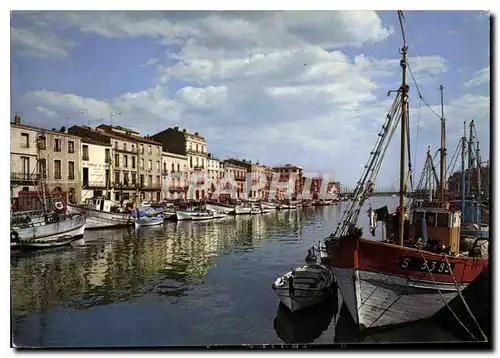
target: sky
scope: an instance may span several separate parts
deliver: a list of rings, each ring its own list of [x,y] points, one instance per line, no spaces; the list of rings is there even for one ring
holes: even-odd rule
[[[11,120],[16,112],[21,114],[23,123],[49,128],[76,125],[118,124],[138,130],[143,135],[151,135],[170,127],[178,126],[206,137],[208,150],[220,159],[235,157],[272,165],[294,164],[303,166],[305,174],[322,174],[349,187],[357,183],[395,96],[388,97],[388,90],[397,90],[401,84],[400,49],[403,44],[397,11],[265,11],[213,12],[197,11],[113,12],[13,11],[11,18]],[[477,11],[405,11],[404,28],[408,50],[408,62],[415,79],[407,71],[410,107],[411,159],[417,184],[429,144],[433,153],[439,146],[440,84],[443,88],[444,113],[447,123],[447,144],[449,161],[463,132],[463,122],[474,118],[484,160],[488,160],[490,149],[490,21],[488,13]],[[395,188],[399,181],[399,130],[394,136],[376,182],[378,188]],[[430,107],[426,106],[418,95],[417,85],[424,100]]]

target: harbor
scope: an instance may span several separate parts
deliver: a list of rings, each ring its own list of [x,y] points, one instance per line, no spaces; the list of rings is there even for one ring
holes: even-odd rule
[[[366,15],[374,17],[369,26],[391,26],[380,32],[387,41],[376,58],[360,53],[354,57],[326,45],[305,47],[292,40],[290,52],[268,53],[257,45],[241,69],[236,58],[226,67],[198,59],[182,60],[183,44],[171,51],[178,62],[156,67],[164,72],[155,88],[154,101],[172,112],[147,121],[137,111],[134,93],[128,93],[113,106],[103,103],[94,112],[82,107],[97,104],[95,99],[76,101],[80,115],[87,115],[88,122],[37,106],[36,112],[16,110],[11,123],[10,238],[12,347],[250,347],[316,345],[358,346],[363,343],[442,344],[492,348],[492,311],[490,267],[490,209],[492,202],[488,113],[480,105],[475,113],[469,97],[467,109],[460,108],[457,89],[446,75],[448,59],[415,56],[415,29],[422,38],[450,32],[441,28],[426,37],[427,27],[409,25],[414,19],[432,19],[432,15],[399,10],[392,12],[338,12],[359,22]],[[271,99],[266,106],[276,123],[253,132],[236,118]],[[290,57],[295,66],[284,67],[299,77],[261,87],[251,78],[267,67],[271,79]],[[488,65],[463,84],[469,95],[489,82]],[[306,104],[298,122],[282,123],[280,110]],[[243,69],[240,79],[250,102],[238,102],[231,75]],[[355,107],[343,98],[361,91],[363,86],[367,92]],[[194,82],[211,80],[227,85],[193,88]],[[18,17],[36,27],[43,14],[28,18]],[[421,76],[423,67],[435,74],[431,82]],[[331,67],[332,57],[345,62],[345,67]],[[126,13],[105,13],[103,17],[130,16]],[[273,16],[260,25],[263,29],[275,22]],[[183,84],[173,94],[168,89],[175,83]],[[52,128],[38,116],[54,119]],[[224,125],[217,116],[231,113]],[[177,19],[168,13],[158,13],[161,18]],[[357,32],[346,28],[346,40]],[[345,21],[331,18],[341,29]],[[298,13],[301,21],[308,20],[306,13]],[[186,43],[196,46],[191,33]],[[313,57],[304,56],[307,51],[317,51]],[[207,19],[195,15],[193,23]],[[246,19],[259,24],[259,16]],[[351,84],[364,84],[351,92]],[[344,73],[355,77],[346,81]]]
[[[315,343],[322,344],[359,342],[352,319],[342,306],[321,307],[314,313],[292,315],[277,301],[271,286],[278,272],[284,272],[294,265],[302,265],[305,252],[317,238],[327,236],[335,227],[346,204],[304,208],[300,210],[275,212],[259,216],[236,216],[217,221],[170,222],[162,227],[130,228],[85,232],[85,244],[77,246],[26,252],[11,256],[12,277],[13,341],[17,346],[45,347],[52,346],[64,347],[84,345],[96,347],[124,346],[170,346]],[[433,322],[426,322],[426,330],[408,329],[386,333],[392,342],[428,342],[465,340],[460,331],[455,336]],[[372,205],[396,205],[394,198],[374,198]],[[384,332],[363,338],[365,342],[384,341]],[[342,308],[340,332],[336,329]],[[362,220],[367,230],[369,220]]]

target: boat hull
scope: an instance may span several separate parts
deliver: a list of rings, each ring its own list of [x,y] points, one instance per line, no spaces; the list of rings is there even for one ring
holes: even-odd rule
[[[54,247],[61,246],[69,244],[73,241],[83,237],[86,224],[84,220],[82,225],[80,220],[76,220],[72,223],[73,227],[69,228],[69,230],[65,230],[61,232],[56,232],[50,235],[45,235],[40,237],[32,238],[26,238],[25,234],[23,239],[21,235],[19,235],[19,240],[15,242],[11,242],[11,247],[26,249],[34,249]],[[51,226],[55,224],[49,224],[44,226]],[[42,228],[39,226],[35,228]]]
[[[215,217],[211,214],[201,212],[191,211],[185,211],[180,210],[176,211],[176,216],[178,221],[191,220],[195,221],[204,220],[209,220],[214,218]]]
[[[71,218],[57,222],[43,225],[34,225],[30,227],[22,228],[13,228],[12,231],[15,232],[14,236],[17,236],[17,239],[24,242],[42,239],[45,240],[53,240],[63,236],[69,236],[73,237],[78,236],[82,236],[86,226],[86,215],[78,215]]]
[[[360,330],[364,330],[400,324],[429,318],[442,308],[473,281],[488,266],[488,259],[463,257],[447,257],[448,261],[452,266],[453,273],[458,283],[456,286],[444,256],[422,250],[363,239],[347,238],[335,244],[329,244],[327,247],[331,263],[339,289],[354,320],[359,326]],[[432,275],[428,272],[427,267],[431,270]],[[428,266],[424,265],[424,257]]]
[[[235,208],[226,206],[213,204],[206,204],[207,209],[218,213],[223,213],[227,214],[233,211],[235,210],[233,209]]]
[[[331,295],[330,291],[325,290],[318,292],[312,296],[310,290],[295,289],[294,296],[290,295],[289,288],[277,288],[276,292],[279,299],[291,312],[295,312],[303,309],[309,307],[313,306],[321,302],[325,299]]]
[[[161,217],[147,218],[142,218],[136,219],[134,220],[134,224],[136,228],[142,227],[153,226],[162,225],[164,220],[164,216],[159,216]]]

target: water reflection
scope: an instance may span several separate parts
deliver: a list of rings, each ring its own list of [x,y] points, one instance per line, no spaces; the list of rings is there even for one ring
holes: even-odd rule
[[[11,256],[11,287],[14,337],[16,343],[34,346],[178,345],[241,344],[278,344],[284,342],[301,342],[330,343],[334,340],[353,341],[353,334],[338,325],[342,323],[337,304],[331,302],[315,310],[315,314],[302,314],[291,316],[277,305],[276,295],[270,287],[276,276],[303,262],[307,248],[333,231],[344,208],[332,206],[273,212],[263,215],[228,217],[217,220],[193,222],[166,222],[163,226],[86,232],[83,246],[24,253]]]
[[[287,307],[280,303],[274,322],[274,327],[278,336],[286,343],[293,344],[301,344],[312,343],[325,332],[333,321],[335,321],[335,316],[338,312],[337,291],[329,297],[329,298],[318,305],[311,307],[292,313]]]

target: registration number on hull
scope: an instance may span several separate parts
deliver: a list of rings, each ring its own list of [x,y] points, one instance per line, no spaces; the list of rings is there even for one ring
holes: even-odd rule
[[[407,270],[426,272],[429,272],[439,274],[446,274],[451,275],[450,268],[446,260],[441,261],[429,260],[425,260],[421,258],[405,256],[400,258],[399,264],[399,268]],[[454,264],[450,262],[451,270],[454,268]]]

